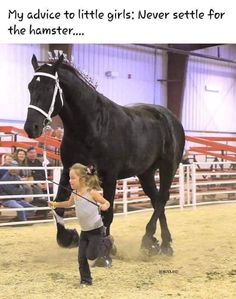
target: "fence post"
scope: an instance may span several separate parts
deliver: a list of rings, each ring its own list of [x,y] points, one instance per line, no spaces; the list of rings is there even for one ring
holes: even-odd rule
[[[180,162],[179,169],[179,204],[181,209],[183,209],[185,201],[185,197],[184,180],[184,165],[181,163]]]
[[[123,212],[126,216],[127,215],[128,209],[127,196],[128,192],[127,179],[124,179],[123,182]]]
[[[187,201],[187,205],[190,205],[190,200],[191,202],[190,197],[191,199],[190,194],[190,180],[191,176],[190,167],[191,167],[190,165],[186,165],[186,171],[187,169],[186,174],[186,185]]]
[[[196,207],[197,202],[196,187],[196,164],[194,163],[193,162],[191,168],[192,172],[191,170],[192,174],[192,204],[195,209]]]
[[[61,175],[61,168],[59,167],[55,167],[53,170],[53,181],[59,183]],[[57,184],[53,184],[53,193],[56,194],[57,194],[58,189],[58,185]]]

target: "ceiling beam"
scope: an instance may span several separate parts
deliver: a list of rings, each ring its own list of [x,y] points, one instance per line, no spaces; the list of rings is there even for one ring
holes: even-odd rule
[[[225,62],[227,63],[236,64],[236,61],[234,60],[229,59],[221,57],[216,56],[208,55],[203,54],[185,50],[176,48],[161,46],[157,44],[137,44],[135,45],[140,46],[153,49],[161,50],[173,53],[185,55],[202,58],[203,59],[208,59],[212,60]],[[211,46],[220,46],[215,44]]]

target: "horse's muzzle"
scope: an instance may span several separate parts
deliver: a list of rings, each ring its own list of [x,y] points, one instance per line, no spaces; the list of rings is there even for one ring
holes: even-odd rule
[[[38,123],[32,122],[26,122],[24,126],[24,129],[27,134],[29,138],[35,138],[39,137],[42,133],[43,126],[36,124]]]

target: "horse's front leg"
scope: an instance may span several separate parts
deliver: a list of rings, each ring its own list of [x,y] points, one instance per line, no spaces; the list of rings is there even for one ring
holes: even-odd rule
[[[57,241],[58,245],[65,248],[78,247],[79,239],[79,235],[76,229],[66,229],[58,216],[56,216],[58,215],[62,217],[63,217],[64,213],[64,208],[56,208],[55,210],[56,214],[58,214],[54,216],[56,221],[57,227]],[[55,200],[60,202],[68,199],[71,193],[71,189],[69,185],[69,170],[64,168],[60,179],[58,190]]]
[[[110,205],[109,209],[106,211],[102,211],[102,216],[104,225],[106,228],[106,235],[110,235],[110,227],[113,220],[114,213],[113,210],[113,204],[115,195],[116,187],[116,180],[111,180],[113,181],[108,180],[110,181],[103,181],[103,197],[107,200],[109,201]]]
[[[60,202],[63,201],[68,200],[69,197],[71,193],[71,190],[69,182],[69,170],[65,168],[64,168],[62,172],[58,188],[57,194],[55,200],[56,201]],[[62,208],[57,208],[56,210],[57,214],[63,217],[64,213],[64,209]]]

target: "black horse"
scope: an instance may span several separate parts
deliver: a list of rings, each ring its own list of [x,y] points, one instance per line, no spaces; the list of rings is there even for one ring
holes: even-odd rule
[[[84,77],[80,72],[70,65],[63,62],[63,55],[53,64],[44,64],[39,66],[36,58],[33,54],[32,63],[35,73],[33,78],[29,85],[31,100],[24,128],[30,138],[35,138],[41,135],[46,120],[51,120],[51,116],[60,115],[64,126],[64,135],[61,146],[61,158],[63,165],[63,170],[57,195],[55,201],[65,201],[70,193],[63,187],[69,187],[69,169],[75,161],[85,165],[92,164],[96,165],[102,184],[104,197],[111,202],[109,210],[103,213],[104,224],[107,229],[107,235],[110,235],[110,226],[113,220],[113,203],[117,180],[137,175],[145,193],[151,200],[154,211],[146,227],[146,231],[142,240],[141,247],[148,250],[149,254],[156,254],[160,252],[171,255],[173,251],[170,245],[172,239],[169,231],[165,214],[165,206],[169,196],[169,190],[174,176],[182,157],[185,140],[185,136],[182,125],[168,109],[160,106],[141,104],[130,106],[121,106],[113,102],[98,92]],[[162,243],[160,247],[154,235],[156,231],[156,225],[158,218],[160,222]],[[159,191],[156,187],[154,176],[157,169],[159,169],[160,179]]]

